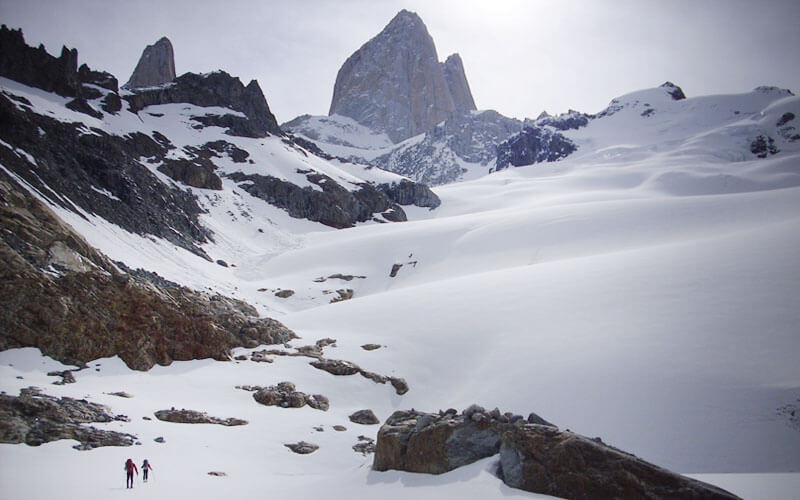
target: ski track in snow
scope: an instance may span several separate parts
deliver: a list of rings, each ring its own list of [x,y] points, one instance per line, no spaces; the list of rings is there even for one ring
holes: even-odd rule
[[[54,208],[95,247],[132,267],[143,267],[179,283],[244,299],[298,332],[297,347],[327,336],[338,340],[325,357],[350,360],[371,371],[406,378],[412,390],[404,396],[361,377],[335,377],[309,366],[307,358],[277,357],[274,363],[194,361],[133,373],[116,358],[99,360],[76,374],[77,384],[54,386],[45,373],[61,366],[30,348],[0,353],[0,388],[11,395],[33,384],[56,396],[85,397],[131,417],[131,423],[94,424],[138,435],[142,446],[75,451],[67,440],[38,446],[0,445],[0,495],[4,498],[106,498],[124,487],[123,459],[151,459],[153,481],[136,485],[136,495],[153,498],[190,492],[196,498],[277,496],[316,499],[322,489],[334,498],[416,498],[544,498],[505,487],[493,474],[493,457],[441,476],[370,471],[371,459],[350,450],[360,433],[374,438],[378,427],[349,423],[347,414],[369,407],[384,421],[394,410],[464,408],[472,403],[525,414],[533,411],[563,427],[602,440],[667,468],[691,474],[748,498],[791,498],[800,488],[800,435],[776,414],[777,407],[800,399],[800,338],[800,143],[779,142],[780,154],[757,160],[748,151],[749,140],[762,131],[775,137],[774,122],[788,110],[800,116],[799,99],[768,91],[669,102],[655,89],[620,97],[622,111],[567,134],[582,147],[574,157],[555,163],[508,170],[472,181],[435,188],[443,203],[437,210],[410,208],[408,224],[365,224],[340,232],[290,216],[245,193],[226,178],[223,191],[194,190],[208,212],[201,219],[216,235],[204,248],[211,257],[234,265],[225,269],[156,238],[133,235],[90,214],[82,216]],[[40,112],[117,133],[159,130],[181,147],[223,138],[251,152],[255,166],[302,185],[297,166],[306,164],[346,183],[359,178],[361,168],[302,156],[276,140],[233,138],[212,127],[199,131],[174,124],[204,110],[182,105],[159,106],[162,116],[134,120],[128,112],[102,123],[65,109],[60,98],[2,79],[4,89],[27,97]],[[331,410],[264,408],[235,385],[269,385],[292,380],[300,391],[327,395]],[[250,425],[233,428],[165,423],[141,418],[171,406],[207,411],[211,416],[245,418]],[[303,440],[321,445],[311,456],[294,455],[282,444]],[[333,290],[353,288],[354,300],[329,305]],[[363,276],[367,279],[313,281],[336,273]],[[296,290],[288,300],[274,296],[276,289]],[[366,342],[385,346],[370,353],[358,347]],[[130,392],[132,400],[105,394],[114,391]],[[223,158],[222,171],[242,168]],[[379,183],[396,177],[372,171]],[[395,278],[388,276],[393,264],[403,264]],[[207,476],[208,471],[225,471],[228,477]],[[642,118],[645,103],[656,112]]]

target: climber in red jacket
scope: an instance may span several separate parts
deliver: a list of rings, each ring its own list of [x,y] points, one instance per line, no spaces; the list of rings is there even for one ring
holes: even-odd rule
[[[133,475],[135,471],[138,477],[138,469],[132,459],[128,458],[126,462],[124,468],[126,471],[126,488],[133,488],[134,480]]]

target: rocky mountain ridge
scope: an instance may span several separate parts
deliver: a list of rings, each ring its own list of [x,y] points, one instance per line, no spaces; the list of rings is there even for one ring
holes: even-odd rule
[[[222,199],[231,198],[245,217],[264,206],[286,211],[288,215],[343,229],[365,221],[405,221],[402,205],[438,206],[439,200],[428,188],[395,175],[317,158],[281,131],[256,81],[246,85],[223,71],[203,75],[188,73],[162,85],[130,90],[119,89],[115,77],[77,65],[77,51],[64,48],[59,59],[26,45],[20,30],[0,29],[0,193],[2,225],[3,285],[0,295],[3,328],[0,349],[34,346],[56,359],[80,365],[92,359],[118,355],[132,368],[145,369],[174,360],[205,358],[227,359],[231,347],[285,342],[295,335],[273,319],[260,318],[256,310],[244,302],[179,286],[146,271],[129,269],[122,263],[114,263],[87,244],[56,212],[70,214],[89,224],[109,224],[141,237],[163,240],[213,262],[205,248],[216,236],[202,218]]]

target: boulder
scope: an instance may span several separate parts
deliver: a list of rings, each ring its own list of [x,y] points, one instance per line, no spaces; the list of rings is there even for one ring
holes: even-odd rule
[[[604,444],[598,439],[592,439],[567,431],[561,431],[556,428],[534,424],[527,424],[520,426],[512,426],[503,435],[500,450],[500,474],[506,485],[532,492],[572,499],[607,500],[625,498],[732,500],[738,497],[722,489],[663,469],[622,451]]]
[[[229,418],[223,419],[210,416],[203,412],[192,410],[180,409],[182,410],[171,409],[169,410],[160,410],[153,413],[159,420],[176,423],[202,424],[216,424],[226,426],[233,426],[246,425],[248,421],[236,418]]]
[[[380,423],[380,422],[371,409],[363,409],[363,410],[359,410],[350,415],[349,418],[351,422],[360,424],[365,425],[374,425]]]
[[[315,444],[303,441],[295,443],[283,444],[293,452],[299,454],[310,454],[319,449],[319,446]]]
[[[353,375],[358,373],[362,370],[357,365],[351,362],[342,360],[323,359],[325,358],[310,362],[311,365],[316,368],[338,376],[344,376]]]
[[[517,423],[512,424],[510,418],[497,414],[497,419],[491,413],[476,405],[472,405],[459,415],[454,409],[436,414],[414,411],[395,411],[379,429],[373,466],[374,470],[383,471],[393,469],[414,472],[440,474],[498,453],[501,445],[502,434]],[[522,422],[521,416],[517,421]]]

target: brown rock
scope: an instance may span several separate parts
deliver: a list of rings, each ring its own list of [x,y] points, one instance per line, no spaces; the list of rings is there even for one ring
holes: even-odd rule
[[[572,499],[606,500],[628,498],[733,500],[739,497],[717,487],[685,477],[656,466],[627,453],[606,445],[600,441],[551,427],[533,424],[527,424],[522,426],[512,427],[503,435],[500,453],[500,465],[504,482],[510,486],[528,491]]]
[[[216,424],[226,426],[233,426],[246,425],[248,421],[236,418],[229,418],[223,419],[210,416],[203,412],[192,410],[180,409],[182,410],[171,409],[169,410],[160,410],[153,413],[159,420],[176,423],[201,424]]]
[[[360,372],[361,370],[358,366],[351,362],[343,360],[320,359],[309,363],[316,368],[338,376],[342,376],[353,375]]]
[[[310,454],[319,449],[319,446],[315,444],[302,441],[296,443],[283,444],[293,452],[299,454]]]
[[[350,421],[356,423],[364,425],[374,425],[380,423],[380,422],[371,409],[364,409],[355,412],[349,416]]]

